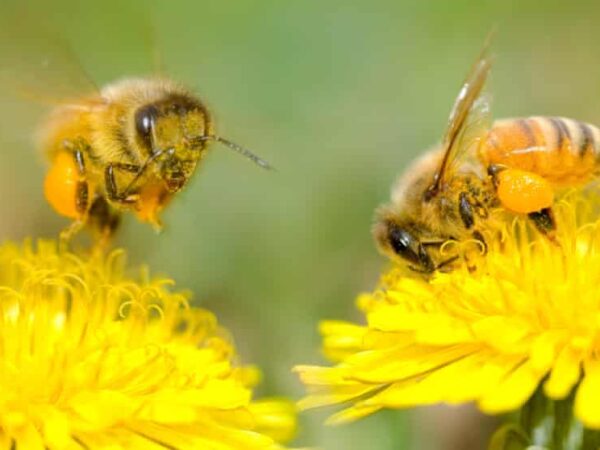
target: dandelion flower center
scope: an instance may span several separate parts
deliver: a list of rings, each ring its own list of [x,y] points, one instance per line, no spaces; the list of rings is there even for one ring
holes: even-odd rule
[[[235,350],[227,334],[209,311],[189,306],[187,294],[171,291],[171,280],[151,278],[144,269],[135,277],[126,276],[123,253],[116,252],[107,257],[98,256],[85,260],[69,253],[57,252],[55,242],[40,242],[37,247],[7,243],[0,246],[0,419],[0,448],[53,449],[71,448],[106,449],[280,448],[272,436],[287,438],[294,428],[293,411],[287,404],[274,401],[252,401],[252,386],[258,376],[254,368],[235,365]]]
[[[559,228],[556,242],[541,236],[522,218],[507,225],[500,238],[491,241],[489,251],[472,271],[466,266],[448,273],[438,273],[429,279],[410,273],[401,267],[395,267],[382,276],[379,286],[373,293],[361,295],[357,303],[366,316],[366,326],[333,320],[322,323],[325,353],[338,364],[332,367],[301,366],[297,369],[310,394],[300,403],[305,408],[348,402],[348,407],[331,418],[334,423],[353,420],[383,408],[402,408],[443,402],[453,404],[475,401],[484,412],[499,413],[520,408],[540,385],[549,399],[563,399],[576,388],[575,415],[589,428],[600,428],[600,404],[596,400],[600,392],[600,232],[597,201],[591,196],[579,196],[572,193],[555,206]]]

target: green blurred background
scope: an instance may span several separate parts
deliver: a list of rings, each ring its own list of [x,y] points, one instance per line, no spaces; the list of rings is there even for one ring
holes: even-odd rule
[[[374,207],[387,199],[390,183],[412,158],[439,138],[458,87],[489,31],[496,26],[494,73],[490,84],[496,117],[536,114],[564,115],[600,124],[600,51],[599,2],[486,1],[308,0],[224,1],[220,0],[67,2],[28,1],[26,5],[65,34],[99,85],[124,76],[151,73],[153,47],[162,55],[168,74],[194,88],[215,113],[219,133],[254,150],[278,168],[268,174],[216,144],[192,183],[163,215],[167,230],[157,237],[150,227],[127,217],[117,243],[129,249],[133,263],[149,262],[154,272],[167,274],[194,292],[197,303],[213,311],[235,337],[243,362],[258,364],[265,373],[259,394],[298,397],[304,392],[289,368],[298,363],[325,363],[319,352],[318,322],[325,318],[361,320],[353,305],[356,293],[372,288],[386,262],[375,250],[369,232]],[[331,449],[479,449],[488,423],[471,412],[438,409],[413,412],[386,412],[341,429],[320,426],[326,412],[303,413],[298,444]],[[53,213],[42,197],[43,162],[29,140],[40,110],[5,101],[0,119],[3,147],[0,157],[0,230],[3,238],[20,239],[26,236],[54,236],[67,223]]]

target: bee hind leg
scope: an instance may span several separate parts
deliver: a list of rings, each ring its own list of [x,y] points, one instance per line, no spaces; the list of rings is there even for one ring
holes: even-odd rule
[[[110,205],[105,198],[101,196],[97,196],[94,200],[90,208],[88,222],[91,227],[98,247],[101,249],[108,247],[111,239],[121,222],[121,214]]]
[[[548,207],[549,208],[544,208],[539,211],[529,213],[528,217],[533,223],[537,230],[552,241],[556,243],[556,223],[554,215],[552,208]]]
[[[86,221],[82,219],[79,219],[74,221],[68,226],[60,232],[59,237],[59,247],[66,250],[69,243],[75,235],[79,233],[84,226],[86,225]]]
[[[86,144],[82,142],[74,143],[67,141],[63,144],[67,150],[71,151],[74,159],[76,169],[78,173],[78,177],[75,189],[75,203],[76,219],[66,228],[60,232],[59,239],[61,248],[66,248],[69,242],[83,227],[87,221],[87,213],[89,209],[89,187],[86,175],[86,168],[83,148]]]

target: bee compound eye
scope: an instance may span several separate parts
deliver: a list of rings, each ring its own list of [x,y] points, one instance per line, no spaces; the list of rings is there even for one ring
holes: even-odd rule
[[[389,231],[389,235],[388,236],[391,247],[398,255],[407,260],[414,263],[419,263],[418,253],[414,249],[416,245],[414,244],[418,244],[414,236],[407,231],[398,227],[392,226]]]
[[[148,105],[138,109],[135,115],[135,122],[136,130],[139,136],[145,141],[149,141],[156,117],[158,113],[157,109],[152,105]]]
[[[434,270],[434,264],[429,255],[419,240],[415,236],[405,229],[400,228],[392,225],[389,230],[388,236],[389,242],[394,252],[407,261],[417,265],[425,271],[429,272]]]

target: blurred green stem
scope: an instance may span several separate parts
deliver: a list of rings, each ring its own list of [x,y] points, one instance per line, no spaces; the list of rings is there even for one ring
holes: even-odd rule
[[[520,411],[517,423],[510,423],[503,426],[495,432],[490,442],[489,450],[600,450],[600,431],[586,429],[573,417],[573,408],[574,398],[573,393],[563,400],[553,401],[544,396],[543,389],[539,388]]]

